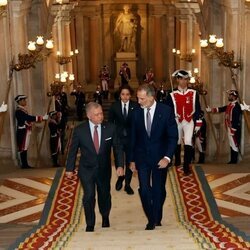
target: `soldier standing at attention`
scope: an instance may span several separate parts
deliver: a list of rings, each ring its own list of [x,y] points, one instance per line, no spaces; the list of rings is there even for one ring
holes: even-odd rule
[[[46,114],[43,116],[37,116],[29,115],[27,109],[26,110],[27,103],[26,98],[27,100],[27,96],[23,95],[18,95],[14,98],[18,105],[15,112],[15,116],[17,121],[17,129],[16,133],[17,139],[17,143],[18,151],[20,155],[21,164],[21,168],[26,169],[31,168],[31,167],[28,163],[27,156],[27,152],[29,144],[32,127],[32,122],[40,122],[48,119],[48,115]]]

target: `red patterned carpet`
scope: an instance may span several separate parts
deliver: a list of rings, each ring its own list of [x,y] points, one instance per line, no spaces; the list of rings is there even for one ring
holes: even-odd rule
[[[183,176],[182,168],[172,168],[169,173],[171,185],[171,189],[175,202],[177,217],[180,223],[198,243],[201,249],[250,249],[249,237],[231,226],[224,223],[219,213],[214,199],[203,172],[200,167],[193,167],[193,173],[189,176]],[[10,249],[58,249],[64,246],[71,238],[73,232],[77,230],[81,216],[81,211],[82,207],[80,195],[81,189],[77,176],[70,180],[65,177],[64,172],[60,171],[57,174],[55,178],[44,209],[42,218],[38,226],[31,231],[21,237]]]

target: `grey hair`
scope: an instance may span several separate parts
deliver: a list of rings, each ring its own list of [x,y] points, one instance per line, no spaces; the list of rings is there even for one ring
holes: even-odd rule
[[[86,109],[86,114],[87,114],[93,109],[102,108],[102,107],[99,103],[93,102],[88,102],[90,103],[86,104],[85,111]]]
[[[154,86],[153,86],[149,84],[143,84],[139,86],[137,90],[138,91],[145,91],[147,96],[152,96],[154,97],[156,93]]]

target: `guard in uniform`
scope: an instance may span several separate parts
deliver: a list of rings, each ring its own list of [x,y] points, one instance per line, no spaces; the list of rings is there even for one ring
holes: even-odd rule
[[[104,99],[108,99],[109,88],[110,74],[108,67],[105,64],[102,69],[101,71],[100,69],[99,79],[100,77],[100,83],[102,87],[103,95]]]
[[[158,102],[162,103],[166,103],[166,100],[168,93],[164,88],[164,87],[163,83],[160,87],[161,88],[157,90],[156,99]]]
[[[61,147],[60,132],[60,128],[59,126],[61,117],[61,113],[56,111],[53,111],[49,112],[49,117],[50,117],[48,125],[49,126],[50,134],[50,147],[51,155],[54,167],[58,167],[60,166],[58,163],[58,154],[60,153]]]
[[[190,170],[189,166],[192,160],[193,150],[193,144],[192,140],[194,131],[198,131],[201,125],[201,121],[199,120],[200,108],[199,96],[196,90],[188,88],[188,83],[191,76],[188,71],[182,70],[177,70],[171,75],[177,79],[178,85],[177,89],[173,90],[170,94],[167,99],[167,104],[173,108],[175,113],[177,125],[178,125],[178,132],[179,136],[178,143],[175,154],[175,166],[179,166],[181,163],[181,146],[182,140],[184,143],[184,160],[183,168],[185,176],[190,174]]]
[[[144,82],[149,84],[154,85],[154,74],[152,68],[148,69],[147,68],[145,75],[143,76],[143,80]]]
[[[78,85],[76,90],[72,91],[70,95],[75,96],[75,101],[77,116],[79,121],[82,121],[83,119],[83,114],[85,103],[85,95],[83,91],[82,90],[82,86],[80,85]]]
[[[125,62],[124,62],[121,67],[119,73],[119,74],[121,77],[121,86],[126,85],[128,85],[131,78],[131,75],[130,68],[129,68],[127,63]]]
[[[202,122],[200,129],[196,132],[194,134],[194,147],[196,147],[198,149],[199,153],[199,158],[198,163],[202,164],[203,163],[205,162],[205,158],[206,142],[206,132],[207,126],[206,121],[204,117],[204,111],[201,110],[199,118]]]
[[[99,85],[97,85],[96,90],[93,96],[94,98],[94,102],[96,102],[100,104],[101,105],[102,105],[102,101],[103,95],[101,90],[101,86]]]
[[[225,112],[225,124],[228,136],[230,146],[231,156],[230,160],[227,164],[236,164],[238,161],[238,156],[240,143],[241,127],[241,120],[242,114],[241,107],[238,101],[238,91],[234,90],[229,90],[227,91],[228,95],[228,101],[229,101],[228,105],[223,106],[221,107],[213,108],[207,107],[206,110],[207,112],[218,113]]]
[[[32,122],[40,122],[48,119],[48,115],[41,116],[37,116],[29,115],[27,110],[26,109],[27,101],[26,103],[27,96],[23,95],[19,95],[15,97],[15,100],[18,104],[15,112],[15,116],[17,121],[17,129],[16,133],[17,139],[17,143],[18,151],[20,155],[21,164],[21,168],[31,168],[28,163],[27,158],[27,152],[29,144],[32,127]]]

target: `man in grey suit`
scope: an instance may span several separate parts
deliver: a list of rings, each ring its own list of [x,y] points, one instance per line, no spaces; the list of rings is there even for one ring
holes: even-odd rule
[[[75,168],[75,164],[78,151],[80,149],[81,154],[78,173],[84,192],[83,201],[86,223],[86,232],[93,232],[95,224],[95,191],[97,188],[99,210],[102,216],[102,227],[110,227],[109,217],[111,206],[110,184],[112,168],[111,165],[111,149],[113,148],[114,155],[117,174],[119,176],[124,176],[123,167],[123,162],[124,162],[121,144],[117,135],[115,125],[103,121],[103,111],[101,105],[95,102],[91,102],[86,105],[86,113],[89,121],[82,123],[75,128],[73,134],[69,152],[66,165],[66,175],[70,178],[72,175]]]
[[[178,139],[178,131],[173,110],[169,107],[155,101],[155,88],[151,85],[146,84],[138,86],[137,95],[138,101],[141,107],[135,110],[133,113],[131,129],[131,140],[130,167],[132,171],[138,170],[139,186],[139,192],[143,208],[148,221],[145,230],[153,230],[157,226],[161,226],[163,205],[166,197],[166,189],[165,189],[167,173],[167,167],[171,160],[176,148]]]

